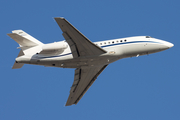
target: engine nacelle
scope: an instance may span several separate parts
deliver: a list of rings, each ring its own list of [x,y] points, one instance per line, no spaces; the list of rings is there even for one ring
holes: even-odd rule
[[[42,46],[42,51],[38,54],[49,55],[57,55],[62,53],[68,46],[66,42],[62,41],[60,42],[58,42],[46,44]]]
[[[65,42],[56,42],[54,43],[46,44],[42,46],[42,50],[51,50],[49,51],[54,50],[66,49],[67,47],[67,43]]]

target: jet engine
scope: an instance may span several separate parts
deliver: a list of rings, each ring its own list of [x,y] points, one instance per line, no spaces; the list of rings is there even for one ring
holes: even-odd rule
[[[42,51],[38,54],[47,55],[58,55],[62,53],[68,46],[68,44],[64,41],[60,41],[62,42],[56,42],[48,44],[46,44],[42,46]]]

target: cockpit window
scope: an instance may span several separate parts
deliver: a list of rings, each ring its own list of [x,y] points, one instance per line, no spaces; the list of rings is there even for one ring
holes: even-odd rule
[[[146,38],[153,38],[150,36],[146,36]]]

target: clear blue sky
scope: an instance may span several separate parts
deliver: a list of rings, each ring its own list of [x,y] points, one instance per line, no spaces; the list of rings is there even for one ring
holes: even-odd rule
[[[1,74],[0,85],[0,120],[72,120],[97,120],[101,119],[106,120],[113,119],[122,120],[180,120],[180,46],[179,48],[180,40],[180,0],[106,0],[102,1],[98,0],[69,0],[63,1],[57,0],[43,1],[31,0],[27,1],[23,0],[1,0],[0,5],[0,18],[1,60],[1,65],[0,70]],[[74,69],[67,69],[28,65],[24,65],[23,68],[14,70],[11,69],[15,59],[19,52],[17,43],[5,35],[16,29],[22,29],[44,43],[48,43],[56,41],[64,40],[60,29],[52,17],[64,17],[93,42],[103,40],[126,37],[144,35],[149,35],[153,37],[172,42],[175,46],[168,50],[147,56],[141,56],[137,58],[129,58],[120,60],[108,66],[98,78],[78,104],[68,107],[64,106],[68,97],[70,88],[74,78]]]

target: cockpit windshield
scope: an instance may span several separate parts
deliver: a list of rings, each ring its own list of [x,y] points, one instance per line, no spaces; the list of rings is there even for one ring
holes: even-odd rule
[[[146,38],[153,38],[150,36],[146,36]]]

